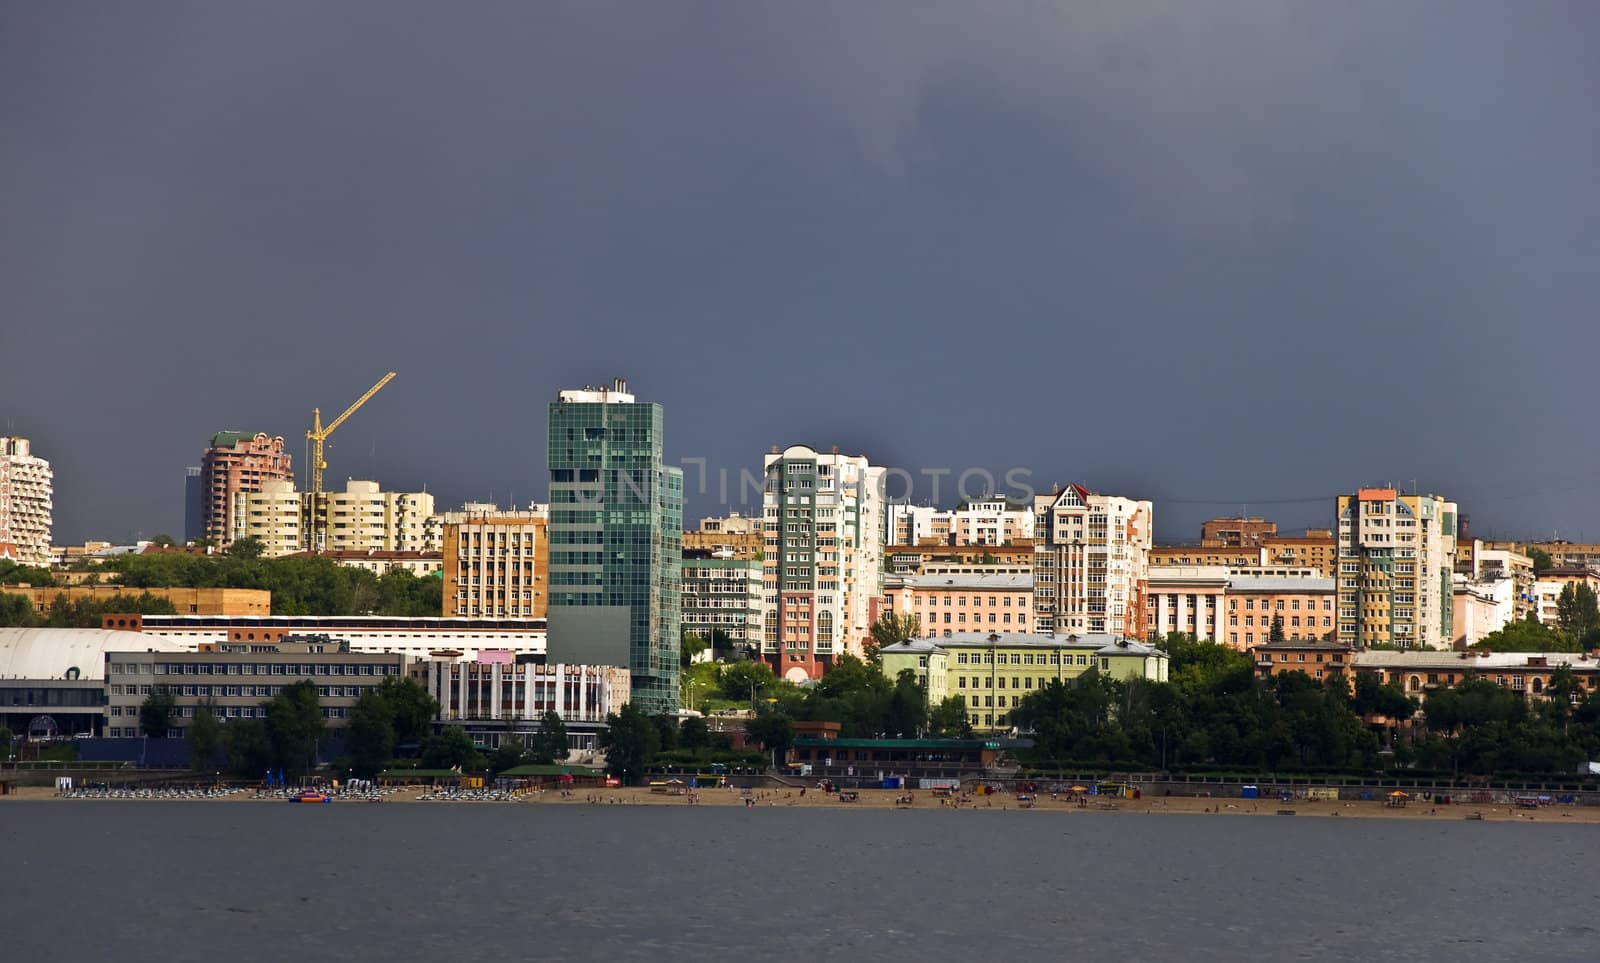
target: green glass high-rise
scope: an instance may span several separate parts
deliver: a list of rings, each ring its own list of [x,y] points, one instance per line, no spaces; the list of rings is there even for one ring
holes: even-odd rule
[[[612,387],[562,391],[548,411],[547,457],[550,474],[548,661],[626,666],[632,674],[632,701],[649,713],[676,712],[679,706],[681,552],[683,487],[681,470],[663,465],[663,408],[657,403],[638,403],[619,378]]]

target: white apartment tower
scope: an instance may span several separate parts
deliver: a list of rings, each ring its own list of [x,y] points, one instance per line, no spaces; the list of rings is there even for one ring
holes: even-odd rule
[[[1034,604],[1036,630],[1068,634],[1107,633],[1118,638],[1141,638],[1145,633],[1144,604],[1148,589],[1149,552],[1152,546],[1152,502],[1095,493],[1078,484],[1035,498]]]
[[[0,436],[0,558],[9,558],[21,565],[44,566],[49,565],[53,520],[53,475],[49,462],[32,454],[30,440],[20,437]]]
[[[762,654],[780,676],[795,681],[821,676],[840,654],[860,655],[881,602],[884,553],[884,468],[869,465],[868,458],[793,446],[781,451],[775,448],[766,455],[763,507],[763,587],[766,594]]]

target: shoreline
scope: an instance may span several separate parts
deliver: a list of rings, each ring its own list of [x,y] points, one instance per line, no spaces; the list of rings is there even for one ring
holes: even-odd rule
[[[703,788],[692,796],[659,793],[644,787],[525,791],[508,800],[443,799],[421,800],[427,787],[406,787],[380,800],[384,803],[424,805],[643,806],[836,809],[843,810],[904,810],[1081,815],[1108,813],[1286,817],[1279,810],[1289,811],[1296,817],[1431,820],[1467,820],[1475,815],[1483,821],[1558,824],[1600,824],[1600,806],[1554,805],[1529,810],[1501,805],[1436,804],[1414,801],[1403,807],[1390,807],[1379,801],[1291,801],[1169,796],[1136,800],[1086,796],[1081,806],[1077,797],[1038,795],[1032,806],[1022,806],[1012,794],[940,798],[927,791],[860,789],[854,802],[818,790],[766,789],[753,791],[749,801],[737,790]],[[215,799],[77,799],[59,796],[53,787],[14,787],[9,795],[0,797],[0,808],[10,801],[82,802],[283,803],[282,797],[257,797],[252,791]],[[369,805],[367,800],[334,800],[337,805]],[[898,800],[909,794],[910,804]]]

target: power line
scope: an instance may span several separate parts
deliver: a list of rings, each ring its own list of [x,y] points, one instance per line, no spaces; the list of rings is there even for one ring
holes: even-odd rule
[[[1241,499],[1236,497],[1221,499],[1180,499],[1160,497],[1150,499],[1161,504],[1200,505],[1286,505],[1322,502],[1333,502],[1338,498],[1336,494],[1295,498],[1260,499],[1256,498]]]

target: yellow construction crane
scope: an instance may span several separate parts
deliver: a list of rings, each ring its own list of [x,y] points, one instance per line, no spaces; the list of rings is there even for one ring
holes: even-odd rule
[[[311,448],[310,459],[311,490],[314,496],[323,492],[323,473],[327,466],[324,457],[324,442],[339,426],[397,375],[391,371],[386,374],[326,427],[321,424],[319,408],[313,408],[313,427],[306,435]]]

